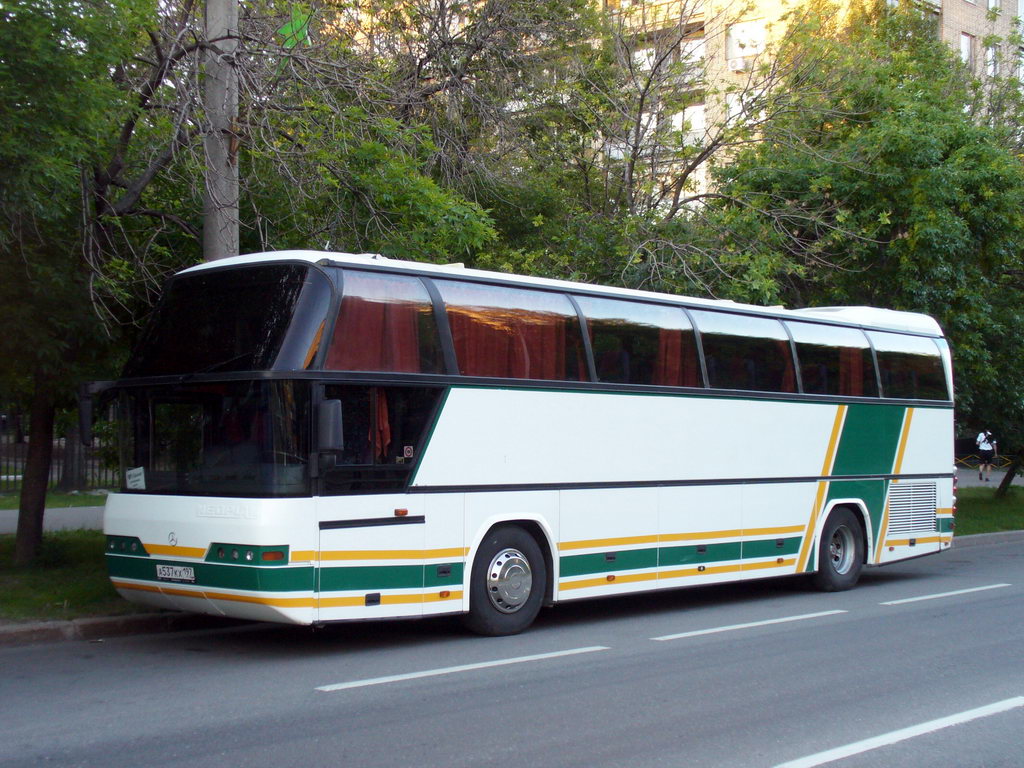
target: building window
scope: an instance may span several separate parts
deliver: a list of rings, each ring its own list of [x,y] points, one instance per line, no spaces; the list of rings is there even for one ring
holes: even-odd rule
[[[966,33],[961,33],[960,38],[960,56],[961,60],[967,67],[973,71],[974,65],[974,37]]]
[[[766,29],[763,21],[747,21],[731,25],[727,31],[725,48],[728,67],[734,71],[742,71],[748,68],[752,59],[763,52],[766,47]]]
[[[700,144],[705,137],[706,126],[705,117],[705,104],[698,104],[687,107],[681,112],[673,114],[671,120],[673,130],[684,133],[683,140],[685,144],[692,145]]]
[[[997,63],[996,48],[993,46],[989,46],[985,48],[985,72],[988,77],[996,77],[998,68]]]

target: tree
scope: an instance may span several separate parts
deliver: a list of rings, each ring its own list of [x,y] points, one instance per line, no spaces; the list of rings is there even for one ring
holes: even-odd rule
[[[86,6],[72,0],[14,0],[0,7],[0,116],[5,128],[0,144],[0,275],[0,327],[0,353],[11,376],[27,383],[31,389],[30,448],[23,479],[14,561],[23,564],[31,561],[39,547],[52,444],[54,409],[59,399],[67,397],[72,372],[99,360],[106,350],[95,318],[88,310],[87,274],[81,267],[81,203],[83,171],[102,148],[98,140],[125,109],[124,99],[108,75],[129,50],[135,24],[151,7],[140,0],[102,0]]]
[[[802,82],[781,84],[789,99],[798,87],[803,94],[792,113],[765,125],[761,142],[742,153],[716,177],[722,196],[714,208],[715,218],[736,233],[734,241],[746,264],[767,268],[765,285],[774,289],[772,297],[791,304],[869,304],[928,313],[939,319],[954,347],[960,418],[1020,418],[1024,370],[1006,342],[1024,330],[1019,279],[1024,242],[1024,174],[1019,160],[1008,152],[1000,137],[970,114],[972,80],[950,49],[934,36],[929,17],[909,8],[855,16],[847,27],[822,35],[820,21],[805,27],[786,57],[815,49],[824,66],[804,73]]]

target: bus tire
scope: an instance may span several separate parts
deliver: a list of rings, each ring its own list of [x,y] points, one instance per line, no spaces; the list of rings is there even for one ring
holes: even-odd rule
[[[520,633],[531,625],[540,610],[547,584],[547,570],[542,551],[533,536],[524,529],[514,525],[503,525],[489,531],[477,551],[470,574],[470,610],[463,618],[465,626],[477,634],[491,636],[510,635]]]
[[[865,549],[862,524],[856,515],[848,508],[837,508],[829,516],[822,530],[818,548],[818,569],[812,576],[812,582],[819,590],[829,592],[850,589],[857,583],[864,563]]]

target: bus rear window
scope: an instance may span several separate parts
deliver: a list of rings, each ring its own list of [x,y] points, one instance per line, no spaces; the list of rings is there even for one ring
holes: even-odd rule
[[[598,381],[667,386],[702,386],[698,359],[692,326],[682,308],[580,296],[577,300],[587,320]]]
[[[857,329],[790,321],[787,325],[794,338],[804,394],[877,397],[877,381],[870,346],[863,332]]]
[[[443,371],[443,359],[431,301],[426,289],[418,278],[414,277],[353,271],[345,271],[343,286],[343,297],[325,365],[328,370],[404,372],[411,373],[438,373]]]
[[[459,371],[462,375],[525,379],[581,381],[588,378],[578,317],[570,301],[564,294],[444,280],[437,280],[436,285],[446,305]]]
[[[939,349],[932,339],[884,332],[867,332],[875,347],[882,387],[882,396],[890,398],[937,400],[946,400],[950,399]]]
[[[707,369],[709,386],[726,389],[796,393],[796,382],[789,338],[780,322],[773,319],[704,311],[692,311],[700,333]]]

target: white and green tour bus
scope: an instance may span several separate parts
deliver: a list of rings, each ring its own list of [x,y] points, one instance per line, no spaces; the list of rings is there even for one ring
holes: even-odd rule
[[[853,587],[863,569],[949,549],[954,513],[952,386],[949,349],[935,320],[922,315],[862,307],[784,310],[394,260],[379,256],[293,251],[236,257],[187,269],[172,278],[132,357],[110,392],[118,414],[123,487],[107,500],[104,523],[110,578],[124,598],[151,606],[298,624],[464,613],[469,627],[484,634],[513,634],[529,626],[542,606],[570,600],[801,573],[825,591]]]

